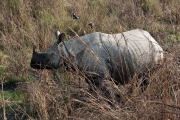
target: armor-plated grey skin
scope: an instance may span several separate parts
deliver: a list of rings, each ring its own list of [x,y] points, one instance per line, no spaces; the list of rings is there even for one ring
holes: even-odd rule
[[[57,34],[57,39],[53,45],[47,51],[38,53],[33,49],[33,55],[31,60],[31,64],[30,64],[32,68],[41,69],[56,69],[63,65],[71,65],[71,67],[77,68],[81,71],[86,75],[92,77],[92,79],[96,78],[100,78],[109,79],[109,77],[113,78],[116,81],[122,84],[127,83],[128,78],[136,73],[138,75],[145,72],[150,68],[157,64],[161,64],[163,57],[163,50],[159,45],[149,33],[143,30],[137,29],[117,34],[108,34],[97,32],[90,34],[77,38],[69,40],[65,42],[63,41],[65,34],[58,31]]]

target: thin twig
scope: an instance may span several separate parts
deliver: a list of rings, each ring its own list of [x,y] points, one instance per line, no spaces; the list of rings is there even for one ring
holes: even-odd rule
[[[2,102],[3,116],[3,120],[7,120],[6,115],[5,103],[4,96],[3,88],[4,76],[1,81],[1,85],[2,89],[1,92],[2,90]]]
[[[166,105],[166,106],[178,109],[180,109],[180,106],[171,105],[169,104],[156,101],[149,101],[149,103],[153,103],[157,104]]]

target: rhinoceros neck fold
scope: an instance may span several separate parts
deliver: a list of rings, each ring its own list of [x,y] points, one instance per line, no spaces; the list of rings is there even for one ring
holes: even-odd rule
[[[64,48],[65,52],[69,55],[67,56],[70,56],[70,53],[65,43],[63,42],[64,47],[65,49]]]
[[[71,52],[69,50],[67,44],[66,46],[67,42],[63,42],[61,48],[61,54],[64,60],[64,62],[71,61],[73,60],[73,56]]]
[[[58,46],[58,51],[59,49],[60,56],[68,57],[69,55],[69,51],[67,47],[66,42],[64,42]]]

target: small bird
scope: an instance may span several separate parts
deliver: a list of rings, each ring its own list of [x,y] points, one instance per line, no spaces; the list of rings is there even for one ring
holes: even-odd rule
[[[73,20],[81,19],[78,17],[78,15],[77,17],[75,13],[73,13],[72,16]]]
[[[93,28],[94,24],[95,23],[90,22],[88,25],[92,28]]]

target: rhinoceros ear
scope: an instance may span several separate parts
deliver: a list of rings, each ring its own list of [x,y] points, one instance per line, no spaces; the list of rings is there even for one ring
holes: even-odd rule
[[[61,33],[58,38],[57,43],[58,44],[64,41],[65,35],[65,33]]]
[[[56,39],[58,39],[59,35],[60,35],[60,31],[59,30],[55,32]]]

